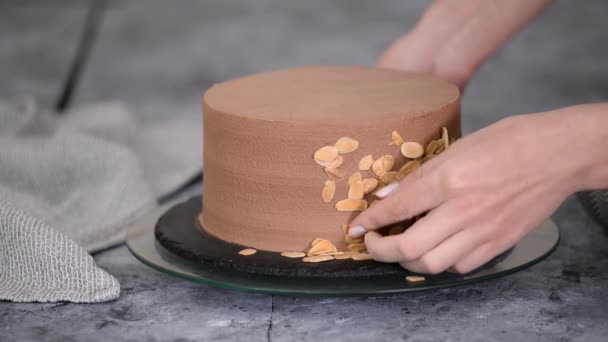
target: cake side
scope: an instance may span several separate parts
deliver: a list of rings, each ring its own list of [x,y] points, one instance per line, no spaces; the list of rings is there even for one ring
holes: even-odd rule
[[[398,170],[408,159],[402,156],[399,146],[389,146],[392,131],[397,130],[406,140],[419,142],[425,145],[440,136],[440,127],[447,127],[451,137],[460,137],[460,97],[445,96],[444,103],[435,99],[435,108],[400,107],[400,99],[394,106],[383,102],[381,114],[374,112],[363,92],[350,98],[341,97],[334,105],[337,113],[343,100],[349,103],[343,107],[352,106],[352,102],[366,103],[368,115],[357,114],[356,120],[346,115],[339,121],[332,120],[322,123],[317,119],[308,121],[285,114],[281,120],[255,119],[250,112],[246,115],[225,111],[232,106],[206,94],[204,101],[204,170],[203,211],[200,225],[210,234],[233,243],[268,251],[305,251],[314,238],[325,238],[343,250],[345,245],[341,226],[354,218],[357,212],[338,212],[334,206],[337,201],[347,198],[347,178],[355,172],[361,172],[363,178],[376,177],[372,171],[358,171],[359,160],[370,153],[374,159],[386,154],[392,155],[396,162],[394,169]],[[325,203],[320,196],[323,185],[328,178],[322,167],[313,161],[313,154],[319,147],[333,144],[341,137],[350,137],[358,141],[360,146],[356,151],[343,155],[344,161],[340,168],[346,175],[346,179],[336,182],[336,191],[330,203]],[[314,91],[312,95],[298,94],[298,116],[307,115],[300,101],[308,96],[311,103],[315,101]],[[447,92],[445,82],[437,82],[438,93],[451,95],[452,88]],[[231,99],[244,107],[247,97],[242,99],[236,91]],[[382,88],[384,84],[378,84],[375,77],[369,88]],[[349,84],[335,84],[336,89],[348,88]],[[312,105],[306,110],[316,110]],[[314,88],[314,82],[307,86]]]

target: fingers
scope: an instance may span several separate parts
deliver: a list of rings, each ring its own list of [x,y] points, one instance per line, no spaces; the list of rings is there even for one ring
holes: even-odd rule
[[[417,260],[401,262],[400,264],[405,268],[414,272],[420,273],[437,274],[443,272],[453,265],[456,260],[460,260],[473,250],[489,241],[489,237],[484,234],[476,234],[474,229],[467,229],[459,232],[450,237]]]
[[[384,189],[379,190],[378,195],[387,197],[381,201],[375,206],[364,211],[352,221],[349,233],[352,237],[358,237],[363,235],[368,231],[373,230],[414,217],[416,215],[432,209],[441,203],[441,194],[438,183],[433,175],[425,175],[422,167],[399,183],[392,184],[387,186],[388,190]]]
[[[385,262],[393,262],[412,261],[416,260],[448,238],[465,227],[466,222],[463,216],[458,216],[458,210],[459,206],[451,202],[443,204],[432,211],[409,228],[402,234],[383,237],[373,231],[366,235],[365,241],[367,249],[370,254],[375,260]]]
[[[496,256],[504,251],[500,251],[495,240],[490,242],[486,243],[479,247],[449,268],[448,271],[456,273],[465,274],[470,272],[478,268]],[[507,247],[505,250],[509,248]]]
[[[527,230],[519,231],[515,230],[494,238],[490,241],[480,246],[457,261],[449,268],[449,271],[462,274],[468,273],[478,268],[515,245],[525,234]]]

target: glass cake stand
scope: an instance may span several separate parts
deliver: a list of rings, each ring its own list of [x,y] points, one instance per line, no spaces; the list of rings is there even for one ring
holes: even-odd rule
[[[304,296],[360,296],[393,294],[458,286],[487,280],[511,274],[529,267],[541,261],[553,252],[559,243],[560,234],[553,221],[548,220],[520,241],[513,249],[498,260],[477,271],[463,275],[448,273],[425,277],[423,282],[407,282],[404,275],[347,276],[339,277],[297,277],[257,274],[195,262],[172,252],[159,244],[155,236],[155,225],[160,214],[156,213],[146,218],[129,230],[127,237],[127,246],[131,253],[143,263],[164,273],[193,282],[221,288],[270,294]],[[173,228],[186,230],[191,234],[190,229],[198,230],[194,223],[200,211],[200,196],[170,208],[163,216],[177,215],[177,220],[166,220]]]

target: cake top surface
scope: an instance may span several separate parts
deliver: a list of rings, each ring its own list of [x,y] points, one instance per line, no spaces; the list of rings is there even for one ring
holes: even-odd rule
[[[460,95],[457,87],[445,81],[429,75],[385,69],[353,66],[307,66],[257,74],[231,80],[214,85],[205,93],[204,102],[209,106],[224,113],[247,118],[262,120],[303,123],[352,122],[371,122],[397,114],[416,116],[435,111],[458,100]]]

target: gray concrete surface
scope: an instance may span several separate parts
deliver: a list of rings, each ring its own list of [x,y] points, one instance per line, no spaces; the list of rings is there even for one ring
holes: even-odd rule
[[[250,294],[214,289],[171,278],[140,264],[122,247],[96,255],[98,264],[116,276],[123,286],[121,298],[114,302],[94,305],[0,303],[0,341],[48,340],[79,341],[124,340],[176,341],[214,340],[255,341],[373,341],[377,340],[444,341],[604,341],[608,335],[608,254],[606,233],[586,216],[579,203],[572,197],[553,215],[564,237],[556,253],[537,266],[514,275],[481,284],[429,292],[386,297],[338,299],[293,298]],[[412,26],[428,1],[395,0],[376,2],[359,0],[327,1],[228,1],[174,2],[141,0],[110,3],[100,35],[75,97],[76,105],[111,98],[120,98],[147,115],[200,115],[200,95],[211,83],[242,74],[301,64],[372,64],[384,46]],[[608,48],[604,45],[608,37],[608,3],[602,0],[576,1],[559,0],[547,12],[495,55],[480,71],[468,89],[463,106],[465,132],[471,132],[508,115],[538,111],[574,104],[608,99]],[[32,85],[41,86],[35,73],[27,75]],[[14,28],[8,34],[18,38],[22,30]],[[81,21],[80,13],[64,14]],[[0,95],[12,94],[7,88],[0,88]]]

